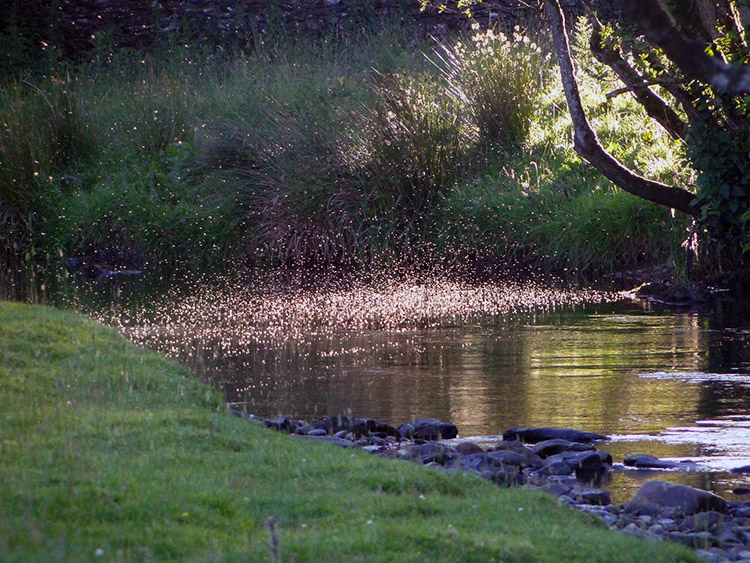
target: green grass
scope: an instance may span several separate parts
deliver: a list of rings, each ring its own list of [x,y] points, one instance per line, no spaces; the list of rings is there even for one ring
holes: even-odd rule
[[[174,559],[196,561],[274,561],[268,522],[273,517],[280,561],[697,561],[689,551],[674,544],[653,544],[608,531],[588,517],[558,505],[554,498],[526,491],[504,490],[470,475],[446,473],[419,466],[283,436],[224,413],[219,393],[193,379],[186,369],[157,354],[135,347],[111,330],[68,312],[0,301],[0,486],[0,561],[141,561]]]

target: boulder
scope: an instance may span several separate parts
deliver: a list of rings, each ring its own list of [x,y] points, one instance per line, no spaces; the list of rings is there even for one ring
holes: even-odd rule
[[[626,456],[623,460],[623,464],[626,466],[638,468],[661,469],[690,469],[696,465],[689,462],[674,462],[666,460],[662,460],[653,456],[638,453]]]
[[[565,428],[543,427],[534,427],[530,428],[516,428],[507,430],[503,435],[503,440],[519,440],[528,443],[537,443],[548,440],[557,439],[561,439],[573,442],[589,443],[593,441],[604,440],[608,440],[610,437],[594,433]]]
[[[400,436],[411,439],[431,440],[450,439],[455,438],[458,434],[458,429],[453,423],[440,421],[436,419],[426,418],[421,418],[408,422],[404,423],[398,427],[397,431]]]
[[[579,442],[572,442],[568,440],[558,438],[546,440],[536,443],[531,449],[531,451],[542,458],[546,458],[553,455],[566,451],[587,451],[595,449],[593,445]]]
[[[739,467],[733,468],[729,471],[732,473],[739,473],[743,474],[750,473],[750,465],[747,465]]]
[[[659,481],[649,481],[642,485],[631,501],[626,504],[624,508],[625,512],[632,514],[649,515],[658,515],[666,512],[677,512],[688,516],[699,512],[714,511],[725,514],[729,508],[726,500],[709,492],[683,485]]]
[[[455,446],[457,452],[463,455],[467,455],[479,453],[483,453],[484,451],[479,445],[473,442],[461,442]]]

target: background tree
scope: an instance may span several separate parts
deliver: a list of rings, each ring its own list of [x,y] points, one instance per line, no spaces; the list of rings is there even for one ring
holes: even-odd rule
[[[544,8],[549,21],[567,100],[574,126],[576,152],[619,187],[637,196],[691,215],[697,220],[690,247],[694,251],[698,240],[707,273],[743,269],[750,261],[750,68],[746,66],[750,57],[746,28],[750,18],[750,9],[738,0],[680,0],[667,4],[650,0],[623,0],[616,2],[616,8],[602,24],[593,9],[586,9],[594,27],[590,47],[598,59],[612,68],[625,86],[653,118],[673,136],[685,143],[686,157],[697,172],[697,185],[693,190],[683,186],[670,186],[641,177],[623,166],[602,147],[587,119],[579,94],[566,29],[564,13],[559,0],[544,0]]]

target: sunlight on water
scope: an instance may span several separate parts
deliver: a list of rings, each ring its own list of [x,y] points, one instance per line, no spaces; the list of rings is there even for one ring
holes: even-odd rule
[[[174,353],[185,346],[184,335],[201,341],[218,343],[224,354],[242,353],[249,344],[260,343],[266,346],[282,345],[291,338],[303,341],[311,336],[345,330],[377,330],[404,331],[461,325],[477,318],[549,310],[559,306],[607,300],[612,295],[588,290],[563,290],[529,284],[471,284],[439,280],[424,283],[402,282],[373,286],[357,285],[343,289],[308,290],[258,285],[249,287],[242,285],[203,285],[194,293],[184,297],[174,296],[165,300],[165,304],[142,315],[128,314],[116,320],[119,329],[136,342]],[[320,355],[337,355],[343,350],[332,349],[320,351]]]

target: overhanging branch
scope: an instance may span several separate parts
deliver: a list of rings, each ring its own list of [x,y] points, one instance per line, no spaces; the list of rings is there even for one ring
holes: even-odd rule
[[[585,5],[592,28],[592,35],[590,41],[591,51],[598,60],[610,67],[642,106],[650,117],[657,121],[673,138],[683,139],[686,125],[668,103],[649,87],[650,85],[625,59],[619,49],[607,43],[602,37],[602,25],[591,10]]]
[[[633,21],[637,22],[641,30],[649,41],[661,48],[666,56],[687,76],[697,79],[709,85],[716,90],[732,95],[750,93],[750,67],[731,65],[716,57],[709,56],[705,51],[705,44],[685,39],[672,24],[668,14],[663,10],[659,3],[652,0],[619,0],[622,9]]]
[[[604,149],[598,139],[586,116],[575,77],[563,12],[558,0],[545,0],[545,6],[551,29],[568,106],[574,128],[575,149],[577,153],[591,164],[601,173],[624,191],[651,202],[675,209],[693,216],[699,216],[699,207],[693,204],[694,195],[685,189],[650,180],[636,174],[621,164]]]

